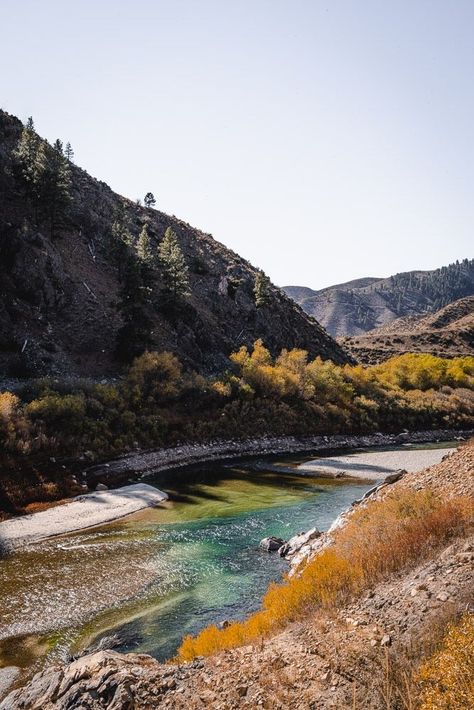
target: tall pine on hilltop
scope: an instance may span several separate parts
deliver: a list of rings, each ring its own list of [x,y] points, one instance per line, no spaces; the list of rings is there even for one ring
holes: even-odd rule
[[[62,143],[58,138],[52,146],[46,141],[39,138],[35,131],[33,120],[30,116],[24,127],[14,154],[17,175],[23,184],[26,199],[34,209],[35,220],[40,223],[43,218],[49,219],[51,235],[53,235],[58,222],[65,214],[71,199],[71,175],[69,161],[65,155]]]
[[[151,266],[153,262],[154,256],[148,231],[148,227],[146,223],[145,223],[142,228],[138,238],[137,245],[137,253],[142,262],[150,266]]]
[[[189,285],[188,268],[176,235],[169,226],[159,247],[159,256],[160,262],[163,272],[163,294],[166,302],[172,305],[176,305],[181,299],[189,294]]]
[[[258,270],[256,274],[254,286],[254,292],[255,304],[257,308],[261,308],[267,306],[270,300],[270,280],[268,276],[262,271]]]
[[[34,188],[36,160],[40,139],[35,131],[33,118],[29,117],[23,128],[19,142],[14,153],[14,156],[17,162],[17,167],[19,176],[24,184],[25,194],[27,198],[31,197]]]
[[[69,164],[64,155],[62,142],[58,138],[52,147],[45,141],[41,142],[36,158],[35,173],[35,194],[42,211],[49,220],[52,235],[60,218],[64,216],[66,210],[71,200],[71,176]]]

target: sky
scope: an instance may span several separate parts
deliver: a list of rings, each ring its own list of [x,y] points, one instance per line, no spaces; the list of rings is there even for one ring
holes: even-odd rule
[[[76,163],[123,195],[136,200],[152,190],[159,210],[173,214],[210,234],[263,270],[279,285],[302,285],[317,288],[364,276],[382,276],[413,269],[430,269],[473,255],[474,189],[474,4],[471,0],[271,0],[62,0],[0,0],[2,71],[0,75],[0,107],[24,120],[32,114],[38,132],[51,141],[58,137],[73,144]]]

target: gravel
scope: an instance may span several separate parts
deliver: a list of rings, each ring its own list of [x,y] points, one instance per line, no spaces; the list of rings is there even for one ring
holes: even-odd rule
[[[110,490],[103,490],[79,496],[68,503],[54,507],[44,511],[16,518],[0,523],[0,545],[7,549],[33,543],[49,537],[60,535],[110,522],[145,508],[157,505],[168,498],[167,494],[148,484],[141,483]]]
[[[380,480],[397,471],[403,469],[409,472],[416,472],[440,462],[445,455],[455,450],[447,447],[438,449],[403,450],[396,450],[356,453],[338,456],[319,458],[301,464],[297,469],[302,474],[314,475],[319,473],[324,474],[342,474],[353,477],[369,480]]]

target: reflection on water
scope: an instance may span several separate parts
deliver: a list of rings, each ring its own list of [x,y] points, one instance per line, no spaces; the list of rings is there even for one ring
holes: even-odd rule
[[[337,515],[373,484],[369,482],[330,481],[252,469],[241,463],[240,467],[215,466],[173,473],[150,482],[169,492],[170,501],[157,509],[149,509],[112,525],[47,541],[0,561],[0,661],[28,666],[35,654],[42,655],[48,650],[52,656],[62,656],[113,632],[119,639],[118,650],[148,652],[160,659],[172,656],[185,633],[193,633],[209,623],[241,617],[255,609],[269,582],[280,577],[286,565],[279,557],[258,550],[259,540],[269,534],[287,538],[314,525],[326,529]]]

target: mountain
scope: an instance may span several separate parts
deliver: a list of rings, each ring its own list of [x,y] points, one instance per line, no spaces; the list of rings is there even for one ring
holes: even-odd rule
[[[341,364],[349,358],[324,329],[279,289],[263,279],[264,306],[256,308],[254,289],[257,269],[208,235],[173,216],[139,205],[113,192],[107,185],[61,157],[61,146],[56,152],[31,129],[30,138],[35,142],[39,169],[50,163],[48,176],[37,191],[30,173],[19,170],[17,147],[25,129],[17,118],[0,110],[0,373],[4,376],[31,376],[67,374],[98,377],[118,372],[117,341],[127,311],[132,334],[145,329],[149,348],[177,353],[184,364],[209,373],[227,366],[229,352],[260,337],[274,354],[284,347],[300,347]],[[149,237],[148,251],[155,255],[167,228],[173,229],[189,272],[189,295],[171,309],[163,295],[166,274],[160,261],[147,268],[147,281],[132,283],[125,291],[126,267],[135,265],[128,282],[144,272],[137,256],[139,234],[146,223]],[[61,179],[69,184],[68,205],[60,203]],[[140,349],[130,336],[127,343],[129,350]],[[117,238],[117,223],[126,237]],[[60,165],[59,173],[50,166],[56,160]]]
[[[305,287],[287,286],[282,289],[309,314],[314,316],[327,330],[332,336],[347,336],[358,335],[391,322],[399,317],[431,313],[462,297],[474,295],[474,259],[465,260],[431,271],[414,271],[401,273],[385,278],[368,277],[347,282],[316,291]]]
[[[416,352],[429,353],[442,357],[454,357],[474,354],[474,295],[458,300],[427,316],[408,316],[397,319],[386,325],[363,334],[339,339],[341,343],[359,362],[370,364],[376,363],[406,352]]]

